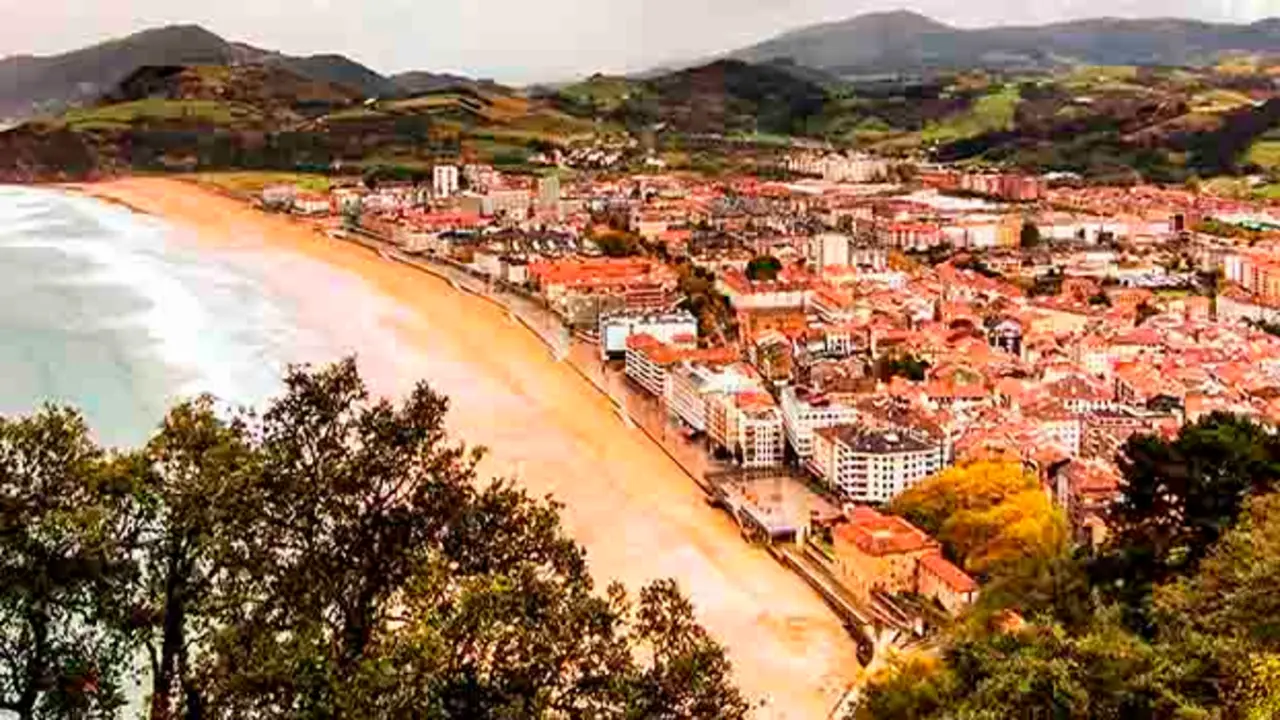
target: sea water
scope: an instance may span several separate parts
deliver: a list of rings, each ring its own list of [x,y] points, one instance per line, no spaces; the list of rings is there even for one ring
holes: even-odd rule
[[[138,445],[156,428],[168,406],[179,399],[209,392],[227,405],[259,405],[279,391],[279,379],[290,362],[333,360],[343,351],[321,333],[296,322],[297,310],[242,258],[224,257],[192,242],[182,242],[164,221],[90,198],[48,189],[0,187],[0,415],[28,414],[47,402],[79,407],[99,440],[111,446]]]

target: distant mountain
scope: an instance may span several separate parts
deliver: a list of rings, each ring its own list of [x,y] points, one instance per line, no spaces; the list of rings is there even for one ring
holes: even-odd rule
[[[785,33],[762,43],[729,53],[727,57],[756,63],[788,59],[797,64],[845,76],[983,67],[1002,68],[1044,68],[1073,63],[1107,65],[1176,66],[1209,64],[1227,52],[1280,54],[1280,19],[1264,20],[1251,25],[1221,24],[1175,19],[1126,20],[1107,18],[1034,26],[964,29],[952,27],[910,11],[865,14],[845,21],[816,25]]]
[[[464,76],[446,73],[434,73],[422,71],[411,71],[390,76],[390,82],[400,94],[413,95],[437,91],[455,86],[471,84],[472,80]]]
[[[55,113],[67,107],[92,103],[137,69],[146,66],[224,66],[251,63],[278,65],[309,79],[347,86],[367,97],[403,94],[396,82],[342,55],[332,54],[297,57],[229,41],[201,27],[193,25],[174,25],[150,30],[60,55],[39,57],[21,56],[0,59],[0,118],[20,118],[42,113]]]
[[[381,75],[365,66],[342,55],[334,54],[323,54],[305,57],[278,56],[274,61],[301,76],[348,87],[356,90],[366,97],[375,97],[397,94],[397,86],[392,80]]]
[[[701,66],[639,79],[615,76],[595,75],[581,82],[545,91],[563,111],[575,115],[622,125],[634,131],[656,128],[682,133],[713,135],[754,134],[808,134],[810,123],[825,110],[829,96],[821,83],[808,76],[826,77],[821,72],[800,70],[784,63],[754,65],[735,60],[721,60]]]
[[[245,46],[236,46],[198,26],[182,25],[144,31],[131,36],[60,55],[44,57],[20,56],[0,60],[0,116],[17,117],[41,111],[55,111],[67,105],[92,101],[139,67],[147,65],[224,65],[248,60],[253,51]]]

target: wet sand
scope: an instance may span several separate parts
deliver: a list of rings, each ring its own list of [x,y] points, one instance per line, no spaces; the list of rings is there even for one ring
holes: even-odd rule
[[[696,485],[640,431],[626,429],[608,400],[567,367],[554,361],[544,344],[495,306],[455,290],[447,283],[347,242],[324,238],[303,223],[258,212],[247,205],[178,180],[138,178],[80,187],[80,191],[167,219],[190,239],[223,253],[299,256],[351,274],[401,309],[387,327],[397,340],[376,350],[396,358],[360,358],[375,390],[392,393],[422,378],[452,398],[449,426],[461,439],[492,449],[483,470],[491,474],[514,476],[534,496],[550,495],[565,505],[562,514],[567,532],[586,548],[593,574],[601,585],[617,579],[633,590],[656,578],[674,577],[691,597],[701,621],[727,647],[740,685],[751,698],[766,702],[758,717],[824,718],[858,674],[854,645],[835,616],[809,587],[758,548],[746,544],[728,516],[707,506]],[[282,272],[268,282],[305,303],[310,321],[357,327],[367,319],[352,316],[339,291],[316,286],[302,274]]]

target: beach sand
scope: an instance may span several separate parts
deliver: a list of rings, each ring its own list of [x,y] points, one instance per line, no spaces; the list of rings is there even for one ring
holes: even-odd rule
[[[261,213],[244,204],[176,179],[137,178],[79,187],[80,191],[164,218],[190,239],[226,253],[300,256],[353,275],[401,309],[390,328],[398,344],[376,350],[397,358],[360,358],[375,390],[406,387],[421,378],[452,398],[449,428],[467,442],[491,448],[484,471],[513,477],[534,496],[550,495],[565,505],[562,514],[567,532],[586,548],[594,577],[602,585],[616,579],[634,591],[652,579],[673,577],[691,597],[701,622],[727,647],[739,684],[752,699],[765,702],[758,717],[824,718],[859,674],[854,645],[836,617],[804,582],[741,538],[737,526],[721,512],[708,507],[700,490],[663,452],[638,431],[625,428],[609,401],[566,366],[555,362],[542,342],[495,307],[427,274],[384,259],[354,244],[325,238],[303,223]],[[367,321],[345,306],[339,292],[316,286],[294,272],[268,281],[310,308],[311,320],[355,326]]]

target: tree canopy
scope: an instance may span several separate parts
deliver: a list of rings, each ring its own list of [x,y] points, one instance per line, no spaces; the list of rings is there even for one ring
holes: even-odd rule
[[[352,360],[321,369],[295,368],[285,378],[285,393],[261,413],[220,411],[207,397],[175,407],[151,442],[138,451],[105,452],[94,445],[78,414],[52,409],[28,419],[0,423],[0,707],[22,718],[122,716],[126,680],[150,678],[150,718],[400,718],[575,717],[732,718],[745,716],[749,706],[734,685],[723,649],[697,624],[692,607],[672,581],[657,581],[632,600],[619,585],[596,593],[582,550],[563,534],[554,502],[534,499],[504,480],[480,480],[475,469],[482,453],[451,440],[444,429],[448,400],[421,384],[400,405],[370,398]]]
[[[984,588],[980,603],[943,638],[938,657],[902,657],[872,679],[855,717],[885,719],[1060,717],[1064,718],[1225,719],[1257,720],[1279,716],[1280,698],[1280,494],[1276,494],[1280,443],[1270,429],[1239,417],[1216,414],[1184,427],[1176,438],[1133,437],[1118,458],[1126,480],[1111,520],[1112,538],[1098,557],[1065,550],[1043,561],[1005,564]],[[963,483],[956,474],[934,485],[921,485],[899,501],[899,507],[924,526],[963,513],[961,487],[980,497],[1005,495],[1018,487],[1015,471],[976,473],[970,470]],[[1008,609],[1017,610],[1026,620],[1009,623]]]
[[[1051,557],[1062,551],[1067,541],[1066,520],[1040,488],[1037,479],[1017,463],[982,461],[952,467],[925,480],[900,495],[893,503],[893,511],[939,539],[949,555],[969,571],[985,575],[1001,564],[1019,562],[1032,557]]]
[[[1020,246],[1025,249],[1030,249],[1039,246],[1042,240],[1042,235],[1037,225],[1027,220],[1023,225],[1020,232]]]
[[[753,281],[775,281],[783,267],[781,261],[772,256],[763,255],[753,258],[748,264],[746,270],[747,277]]]

